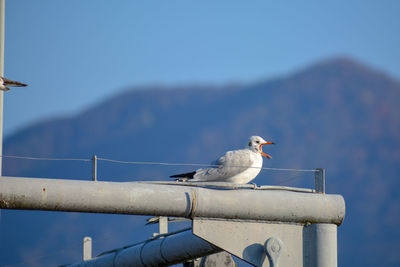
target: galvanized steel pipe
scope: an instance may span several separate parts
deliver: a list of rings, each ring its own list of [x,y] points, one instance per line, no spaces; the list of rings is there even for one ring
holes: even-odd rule
[[[195,258],[201,257],[222,251],[221,249],[192,234],[192,230],[187,230],[182,232],[147,241],[136,245],[118,250],[102,255],[91,260],[85,261],[67,266],[74,267],[89,267],[93,266],[100,267],[112,267],[116,266],[121,267],[133,267],[164,266],[174,264]]]
[[[104,182],[97,182],[77,180],[45,179],[9,177],[0,177],[0,208],[7,209],[26,209],[81,212],[111,213],[160,216],[171,216],[192,218],[197,217],[272,221],[304,223],[331,223],[340,225],[344,219],[345,211],[345,203],[342,196],[316,193],[303,193],[273,190],[275,191],[250,189],[230,190],[223,190],[194,187],[138,183]]]

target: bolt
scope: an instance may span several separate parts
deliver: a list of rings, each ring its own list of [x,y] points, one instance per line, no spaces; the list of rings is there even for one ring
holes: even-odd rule
[[[271,248],[272,252],[277,253],[280,251],[280,247],[279,243],[274,240],[273,241],[271,245]]]

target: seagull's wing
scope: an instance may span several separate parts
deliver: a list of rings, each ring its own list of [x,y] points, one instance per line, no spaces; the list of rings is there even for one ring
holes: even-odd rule
[[[250,155],[251,151],[247,149],[243,149],[241,150],[229,151],[224,155],[217,160],[214,164],[220,166],[211,168],[206,168],[197,170],[193,176],[193,181],[221,181],[226,180],[246,170],[252,166],[253,162]]]

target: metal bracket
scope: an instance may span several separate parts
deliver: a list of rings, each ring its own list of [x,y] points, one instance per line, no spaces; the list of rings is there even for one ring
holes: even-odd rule
[[[265,244],[265,250],[267,254],[270,264],[271,267],[278,267],[278,263],[279,257],[280,256],[283,249],[283,244],[281,240],[278,238],[272,237],[268,239]]]
[[[87,236],[83,238],[83,260],[86,261],[92,259],[92,238]]]
[[[168,217],[162,216],[157,216],[159,217],[152,218],[150,219],[150,223],[157,223],[158,221],[159,227],[159,232],[157,233],[153,233],[153,237],[160,235],[167,234],[168,232]]]
[[[315,174],[315,189],[317,193],[321,193],[325,194],[325,169],[323,168],[317,168]]]
[[[302,249],[303,243],[303,225],[277,223],[262,221],[247,221],[195,218],[193,221],[193,233],[198,236],[216,246],[230,253],[255,266],[270,267],[278,267],[278,262],[282,266],[303,266],[303,253]]]

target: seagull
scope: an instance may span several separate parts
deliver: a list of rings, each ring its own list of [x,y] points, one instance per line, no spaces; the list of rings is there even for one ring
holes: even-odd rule
[[[261,170],[263,162],[262,155],[271,160],[272,157],[262,151],[262,146],[269,144],[274,144],[274,142],[268,142],[258,136],[252,136],[249,140],[248,145],[246,148],[238,150],[229,151],[213,163],[213,167],[199,169],[195,171],[191,172],[173,175],[169,176],[172,178],[178,178],[179,181],[188,180],[191,182],[229,182],[237,184],[247,184],[257,176]]]
[[[21,83],[16,81],[10,80],[6,78],[0,76],[0,90],[4,91],[8,91],[11,89],[6,86],[15,87],[23,87],[27,86],[27,84]]]

